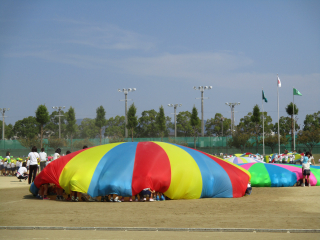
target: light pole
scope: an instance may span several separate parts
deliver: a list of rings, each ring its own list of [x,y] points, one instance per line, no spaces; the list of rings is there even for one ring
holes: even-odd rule
[[[177,107],[181,107],[183,105],[181,104],[168,104],[169,107],[174,107],[174,117],[175,131],[175,139],[177,135],[176,122],[176,111]]]
[[[201,119],[201,136],[204,137],[204,115],[203,102],[204,98],[203,96],[204,90],[207,90],[212,89],[212,86],[199,86],[198,88],[195,86],[194,85],[194,90],[200,90],[201,92],[201,116],[202,114]],[[200,98],[195,98],[198,99]],[[205,98],[208,99],[210,98]]]
[[[233,135],[234,130],[235,118],[234,112],[234,108],[236,105],[240,105],[240,102],[236,103],[230,103],[226,102],[225,104],[229,106],[230,106],[231,110],[231,134]]]
[[[136,88],[131,88],[125,89],[124,87],[121,91],[121,89],[118,89],[118,92],[123,92],[125,95],[125,101],[124,99],[125,103],[125,138],[129,137],[128,136],[127,123],[128,125],[127,118],[127,101],[132,99],[127,99],[127,96],[128,92],[135,91],[136,91]],[[124,100],[119,100],[122,101]]]
[[[52,108],[54,109],[58,109],[59,115],[55,115],[59,117],[59,140],[61,137],[61,122],[60,117],[65,115],[61,115],[61,110],[66,108],[64,107],[66,106],[60,107],[53,106]]]
[[[0,108],[0,110],[2,114],[3,121],[2,126],[2,140],[6,139],[5,138],[5,120],[4,120],[6,116],[5,117],[5,112],[10,110],[10,108]]]

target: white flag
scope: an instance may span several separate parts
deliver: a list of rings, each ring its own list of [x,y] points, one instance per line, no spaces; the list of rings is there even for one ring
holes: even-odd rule
[[[281,87],[281,82],[279,77],[277,77],[277,81],[278,87]]]

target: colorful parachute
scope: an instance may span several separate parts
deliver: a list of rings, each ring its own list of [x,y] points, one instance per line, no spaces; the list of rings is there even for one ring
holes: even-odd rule
[[[292,186],[299,180],[303,178],[302,169],[301,165],[285,164],[275,164],[253,163],[249,163],[245,164],[240,164],[238,165],[247,170],[251,173],[251,185],[257,187],[287,187]],[[310,178],[311,186],[320,186],[320,167],[311,167],[311,171]]]
[[[36,178],[29,190],[34,194],[36,194],[40,186],[45,183],[53,183],[62,188],[68,193],[71,191],[86,193],[93,197],[111,194],[116,194],[123,197],[136,195],[144,189],[147,188],[163,193],[171,199],[189,199],[223,197],[242,197],[245,193],[250,176],[248,172],[236,165],[226,162],[208,154],[189,148],[174,144],[159,142],[130,142],[126,143],[113,143],[90,148],[78,151],[62,157],[50,163]]]
[[[237,164],[244,163],[254,163],[258,162],[263,163],[262,161],[252,158],[246,157],[232,157],[227,159],[226,160],[226,161]]]

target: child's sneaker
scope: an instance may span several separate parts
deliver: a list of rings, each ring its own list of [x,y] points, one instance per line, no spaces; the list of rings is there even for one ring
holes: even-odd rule
[[[136,202],[138,202],[138,198],[136,196],[135,201]]]
[[[77,202],[79,201],[79,198],[77,196],[74,201]]]
[[[156,197],[156,201],[160,201],[160,199],[158,195]]]
[[[104,202],[105,198],[102,196],[100,201],[103,202]]]
[[[130,197],[129,200],[129,202],[132,202],[132,197]]]
[[[149,198],[149,201],[154,202],[152,201],[156,201],[152,198]]]
[[[46,197],[44,197],[43,200],[50,200],[50,198]]]
[[[165,201],[165,197],[162,195],[160,199],[161,201]]]
[[[73,195],[71,198],[71,202],[72,200],[74,203],[75,199]]]
[[[121,199],[121,202],[124,202],[125,200],[123,196]]]
[[[112,196],[110,199],[110,202],[114,202],[114,200]]]
[[[117,196],[114,200],[114,202],[121,202],[118,198]]]
[[[301,187],[305,187],[305,183],[303,183],[302,182]]]

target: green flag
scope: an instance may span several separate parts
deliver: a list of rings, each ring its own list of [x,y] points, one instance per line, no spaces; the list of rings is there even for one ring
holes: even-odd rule
[[[262,100],[263,100],[267,103],[268,102],[267,97],[266,99],[263,89],[262,91]]]
[[[296,88],[293,88],[293,95],[303,96],[302,95]]]

